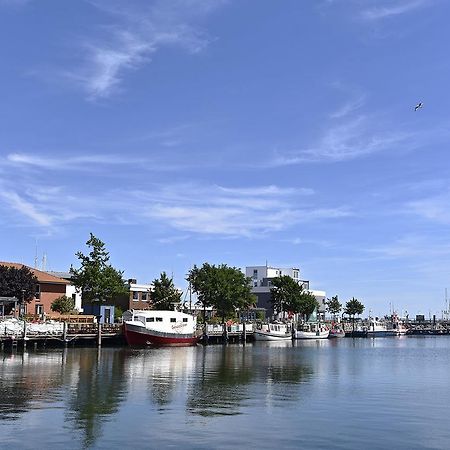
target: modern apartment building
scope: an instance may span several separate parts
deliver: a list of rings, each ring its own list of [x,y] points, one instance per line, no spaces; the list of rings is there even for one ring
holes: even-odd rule
[[[273,313],[273,309],[271,301],[271,294],[270,290],[272,286],[272,279],[282,276],[289,276],[300,284],[315,296],[320,306],[315,317],[324,317],[326,304],[326,295],[325,291],[311,290],[309,281],[300,279],[300,269],[295,267],[291,268],[282,268],[265,265],[263,266],[247,266],[245,271],[246,277],[251,279],[252,293],[257,296],[257,307],[266,309],[266,317],[270,317]]]

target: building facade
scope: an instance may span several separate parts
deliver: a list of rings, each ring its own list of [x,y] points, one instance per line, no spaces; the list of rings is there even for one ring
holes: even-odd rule
[[[253,294],[257,297],[257,307],[262,308],[266,310],[266,317],[272,316],[274,311],[271,301],[271,294],[272,280],[281,276],[288,276],[292,278],[305,289],[314,295],[320,306],[313,316],[315,318],[324,318],[326,305],[326,295],[325,291],[311,290],[309,281],[300,279],[300,269],[295,267],[291,268],[283,268],[266,266],[247,266],[245,270],[246,277],[250,279]]]
[[[0,265],[21,269],[23,266],[27,268],[34,274],[37,279],[37,283],[35,289],[35,293],[31,301],[24,304],[24,309],[23,313],[41,316],[51,313],[51,305],[53,301],[67,293],[67,287],[70,283],[64,279],[19,263],[7,262],[0,262]]]

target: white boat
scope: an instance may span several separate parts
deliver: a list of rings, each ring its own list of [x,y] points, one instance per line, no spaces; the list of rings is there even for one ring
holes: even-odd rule
[[[328,339],[330,331],[326,326],[320,323],[306,323],[299,326],[299,327],[295,332],[295,339]]]
[[[197,331],[197,326],[196,317],[188,314],[177,311],[161,310],[133,310],[123,313],[124,336],[128,344],[134,346],[145,346],[149,345],[158,346],[183,346],[196,345],[200,339],[201,335]]]
[[[396,334],[394,330],[390,327],[389,327],[387,322],[379,320],[376,318],[369,318],[369,322],[367,328],[367,337],[380,337],[395,336]]]
[[[256,328],[253,332],[254,338],[257,341],[273,341],[288,340],[292,339],[292,330],[290,324],[282,323],[269,323],[265,324],[258,324]]]

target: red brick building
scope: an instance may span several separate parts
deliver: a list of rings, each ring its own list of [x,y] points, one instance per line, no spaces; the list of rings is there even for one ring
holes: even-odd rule
[[[66,294],[66,286],[70,284],[70,282],[61,278],[57,277],[45,272],[32,268],[20,263],[0,262],[0,265],[19,269],[23,266],[27,267],[36,277],[38,281],[36,288],[36,292],[31,302],[26,303],[26,313],[31,314],[49,314],[51,311],[51,305],[54,300],[59,297]]]

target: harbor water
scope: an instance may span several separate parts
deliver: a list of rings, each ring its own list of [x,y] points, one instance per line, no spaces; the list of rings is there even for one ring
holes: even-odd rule
[[[125,348],[74,348],[0,352],[0,448],[22,449],[121,449],[125,448],[246,449],[441,449],[450,449],[450,337],[405,337],[400,338],[344,339],[286,342],[201,346],[186,348],[135,349]]]

